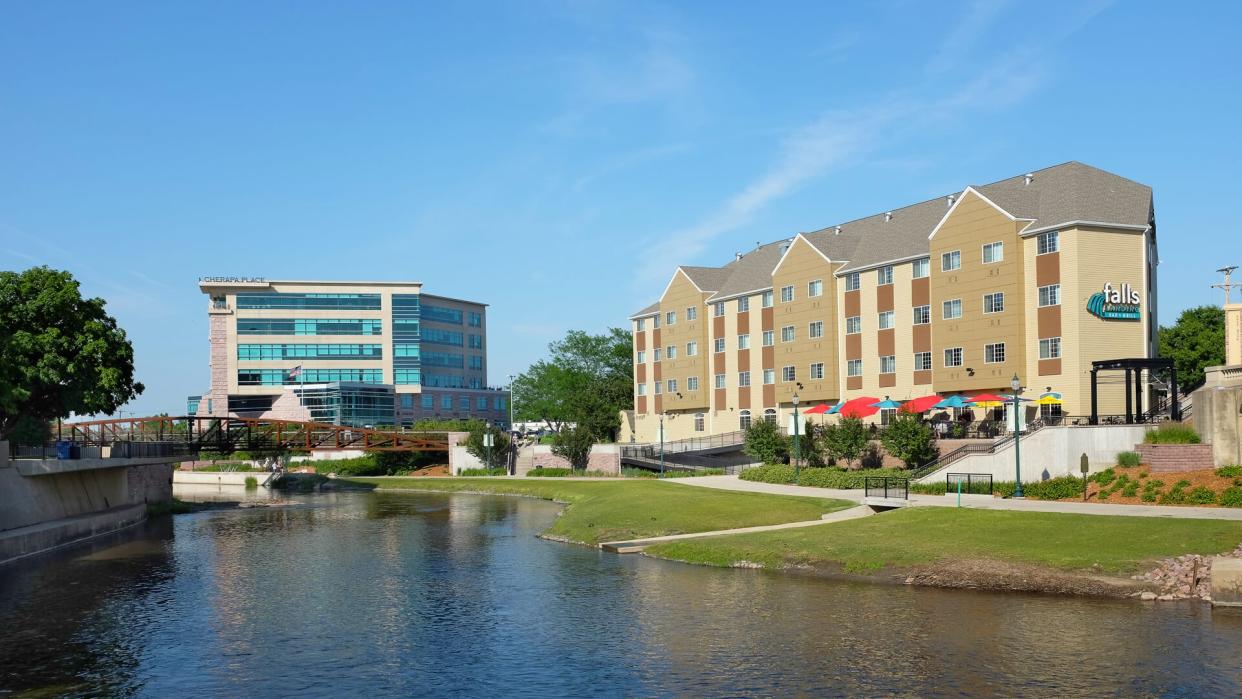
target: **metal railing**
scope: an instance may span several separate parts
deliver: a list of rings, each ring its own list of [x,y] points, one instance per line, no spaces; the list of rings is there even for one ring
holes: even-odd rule
[[[864,480],[865,497],[872,498],[872,497],[890,499],[908,499],[908,489],[909,479],[904,478],[867,476]]]
[[[980,494],[991,495],[993,491],[993,478],[991,474],[958,473],[948,473],[946,477],[946,492],[951,494],[955,493],[968,494]]]
[[[192,452],[189,444],[178,442],[154,442],[119,440],[100,444],[85,444],[77,442],[67,442],[63,452],[65,456],[61,459],[62,449],[55,444],[43,445],[32,445],[10,444],[10,459],[66,460],[124,458],[156,458],[188,455]]]

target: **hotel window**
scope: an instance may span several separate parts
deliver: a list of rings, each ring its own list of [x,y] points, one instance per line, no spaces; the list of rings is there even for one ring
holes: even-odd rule
[[[956,319],[962,317],[962,303],[960,299],[955,299],[953,300],[945,301],[943,304],[943,319]]]
[[[930,306],[928,305],[913,307],[913,324],[917,325],[930,324]]]
[[[961,260],[960,251],[954,251],[950,252],[942,253],[942,271],[951,271],[959,269],[961,265]]]
[[[713,304],[713,315],[716,317],[721,317],[725,315],[725,306],[724,302],[717,302]]]
[[[656,315],[652,316],[651,321],[652,319],[652,325],[653,329],[657,329],[660,327],[660,323],[661,319],[658,313]]]
[[[795,327],[791,325],[789,326],[784,326],[781,331],[782,342],[793,342],[795,339]]]
[[[637,352],[637,363],[645,363],[646,359],[646,351],[642,350]]]
[[[794,366],[785,366],[782,370],[782,381],[787,382],[794,382],[796,379],[796,370]]]
[[[685,316],[687,321],[693,321],[697,319],[697,307],[693,306],[686,308]]]
[[[725,351],[725,338],[714,338],[714,352],[719,353]]]
[[[775,383],[775,369],[763,369],[763,384],[770,385]]]
[[[944,351],[944,367],[958,367],[962,365],[963,361],[963,350],[960,348],[946,348]]]
[[[766,423],[773,424],[773,425],[777,424],[777,413],[776,409],[772,408],[768,408],[764,410],[763,418]]]
[[[782,303],[788,303],[794,301],[794,287],[790,285],[781,288],[781,297]]]
[[[1061,337],[1042,339],[1039,342],[1039,355],[1040,359],[1056,359],[1061,357]]]
[[[653,361],[657,362],[661,361],[662,352],[662,348],[655,348],[653,351]]]
[[[1038,303],[1039,307],[1060,305],[1060,289],[1059,284],[1052,284],[1038,288]]]
[[[637,331],[645,331],[645,319],[640,318],[636,321],[637,327]]]
[[[808,328],[808,338],[815,339],[822,338],[823,334],[823,322],[821,321],[810,322]]]
[[[686,343],[686,357],[697,356],[697,341],[692,341]]]
[[[715,389],[724,389],[726,386],[726,374],[716,374],[714,378],[715,384]]]
[[[881,422],[881,426],[887,426],[894,420],[897,414],[897,409],[882,409],[880,412]]]
[[[668,345],[665,350],[665,358],[669,360],[675,359],[677,355],[677,347],[674,345]]]
[[[670,326],[676,324],[677,316],[675,311],[668,311],[665,316],[665,325]]]
[[[1038,235],[1037,244],[1037,254],[1045,254],[1059,251],[1059,231],[1048,231]]]
[[[762,332],[762,346],[774,346],[774,330],[766,330]]]
[[[811,363],[809,369],[809,379],[824,379],[824,363],[820,362],[816,363]]]
[[[662,394],[663,381],[654,381],[655,391],[656,396]]]
[[[739,428],[744,431],[750,428],[752,421],[751,411],[747,410],[741,410],[739,413]]]
[[[1005,343],[985,344],[985,363],[1001,363],[1005,362]]]
[[[932,363],[931,352],[916,352],[914,355],[914,371],[928,371],[932,369]]]
[[[737,336],[738,349],[740,350],[749,349],[749,334],[741,334]]]
[[[743,371],[738,373],[738,387],[746,387],[750,386],[750,371]]]
[[[984,313],[986,314],[1003,312],[1004,308],[1004,296],[1003,292],[997,292],[984,295],[983,299]]]
[[[687,390],[692,391],[697,391],[699,388],[699,381],[698,377],[688,377],[687,380]]]
[[[769,290],[762,293],[762,299],[761,304],[763,308],[769,308],[773,306],[773,292]]]
[[[890,329],[894,327],[894,311],[885,311],[878,314],[878,328],[881,330]]]
[[[1040,418],[1045,421],[1057,419],[1063,416],[1061,404],[1054,404],[1050,405],[1040,405]]]
[[[861,332],[861,320],[860,316],[852,316],[846,318],[846,334],[856,334]]]
[[[737,307],[738,313],[743,313],[749,311],[749,297],[740,297],[737,301]]]
[[[671,378],[667,380],[667,390],[669,393],[673,393],[677,392],[678,388],[678,382],[676,378]]]
[[[860,278],[858,273],[852,273],[845,276],[845,291],[851,291],[858,290],[860,287]]]
[[[705,431],[705,413],[696,413],[694,416],[694,432],[701,432]]]
[[[885,374],[892,374],[896,372],[896,364],[894,355],[880,357],[880,373]]]
[[[848,377],[862,377],[862,359],[852,359],[847,361],[846,373]]]
[[[808,283],[808,297],[817,297],[822,295],[823,284],[822,280],[813,280]]]
[[[434,409],[434,394],[423,394],[421,397],[421,405],[423,409],[428,410]],[[639,385],[640,393],[645,393],[645,386],[641,384]]]
[[[877,286],[891,285],[893,282],[893,270],[892,266],[882,266],[877,271]]]
[[[928,277],[930,272],[930,258],[916,259],[912,264],[912,278],[916,279]]]
[[[983,245],[983,264],[989,264],[1003,261],[1003,242],[996,242]]]

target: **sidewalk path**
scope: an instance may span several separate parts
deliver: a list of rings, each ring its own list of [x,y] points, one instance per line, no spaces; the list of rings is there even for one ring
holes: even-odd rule
[[[996,498],[972,498],[962,497],[962,507],[981,509],[1122,516],[1157,517],[1187,519],[1208,519],[1242,521],[1242,508],[1225,508],[1116,504],[1101,504],[1061,501],[1019,500]],[[688,485],[729,490],[824,498],[836,498],[861,502],[864,494],[862,490],[845,490],[744,481],[735,476],[705,476],[677,480]],[[936,495],[910,495],[911,505],[926,506],[957,507],[956,498]]]
[[[604,542],[599,545],[604,550],[616,553],[637,553],[649,546],[664,542],[727,535],[769,531],[814,526],[864,517],[874,514],[872,509],[863,505],[825,514],[818,520],[787,523],[693,533],[652,537],[641,539],[624,541]]]

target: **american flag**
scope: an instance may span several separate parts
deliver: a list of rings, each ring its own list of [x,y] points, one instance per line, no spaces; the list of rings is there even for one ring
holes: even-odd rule
[[[297,378],[301,374],[302,370],[302,365],[299,365],[289,370],[288,374],[288,378],[293,379]]]

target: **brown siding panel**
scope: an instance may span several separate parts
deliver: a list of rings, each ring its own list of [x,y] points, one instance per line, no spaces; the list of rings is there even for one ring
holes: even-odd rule
[[[877,287],[877,311],[881,312],[886,311],[894,310],[894,291],[895,285],[891,284],[888,284]]]
[[[927,385],[932,383],[932,371],[915,371],[913,374],[913,382],[917,385]]]
[[[636,350],[646,350],[646,337],[647,333],[645,331],[636,333],[635,338],[636,346]]]
[[[761,347],[761,360],[763,369],[774,369],[775,367],[774,357],[775,347],[771,346]]]
[[[881,387],[891,387],[896,385],[896,373],[891,374],[879,374],[879,381],[878,385]]]
[[[1041,339],[1061,336],[1061,306],[1049,306],[1037,308],[1038,326],[1038,338]]]
[[[877,331],[878,356],[884,356],[895,355],[895,330],[891,329]]]
[[[765,384],[762,388],[762,393],[763,407],[765,408],[776,407],[775,386],[774,384]]]
[[[860,332],[845,336],[846,356],[847,359],[862,359],[862,336]]]
[[[931,340],[931,324],[913,325],[912,336],[913,334],[913,351],[920,352],[930,351],[932,347]]]
[[[1057,375],[1061,374],[1061,359],[1057,358],[1058,359],[1042,359],[1038,361],[1039,373],[1040,376],[1051,375]]]
[[[912,280],[912,296],[911,300],[913,306],[930,305],[930,279],[926,277],[918,279]]]
[[[637,364],[635,368],[636,380],[637,383],[644,383],[646,380],[646,371],[647,367],[646,364]]]
[[[847,390],[860,390],[862,387],[862,377],[847,377],[846,381],[847,385]]]
[[[749,319],[750,315],[748,311],[743,313],[739,313],[737,319],[737,328],[739,334],[746,334],[750,332],[749,325]]]
[[[1035,256],[1036,282],[1036,286],[1044,286],[1060,282],[1060,272],[1059,251],[1057,252],[1044,254]]]
[[[636,407],[638,413],[645,414],[647,413],[647,396],[637,396]]]
[[[860,315],[861,311],[861,300],[860,296],[861,292],[858,290],[844,292],[844,316],[847,317]]]
[[[714,410],[724,410],[726,401],[726,389],[713,389],[714,394],[713,403]]]

